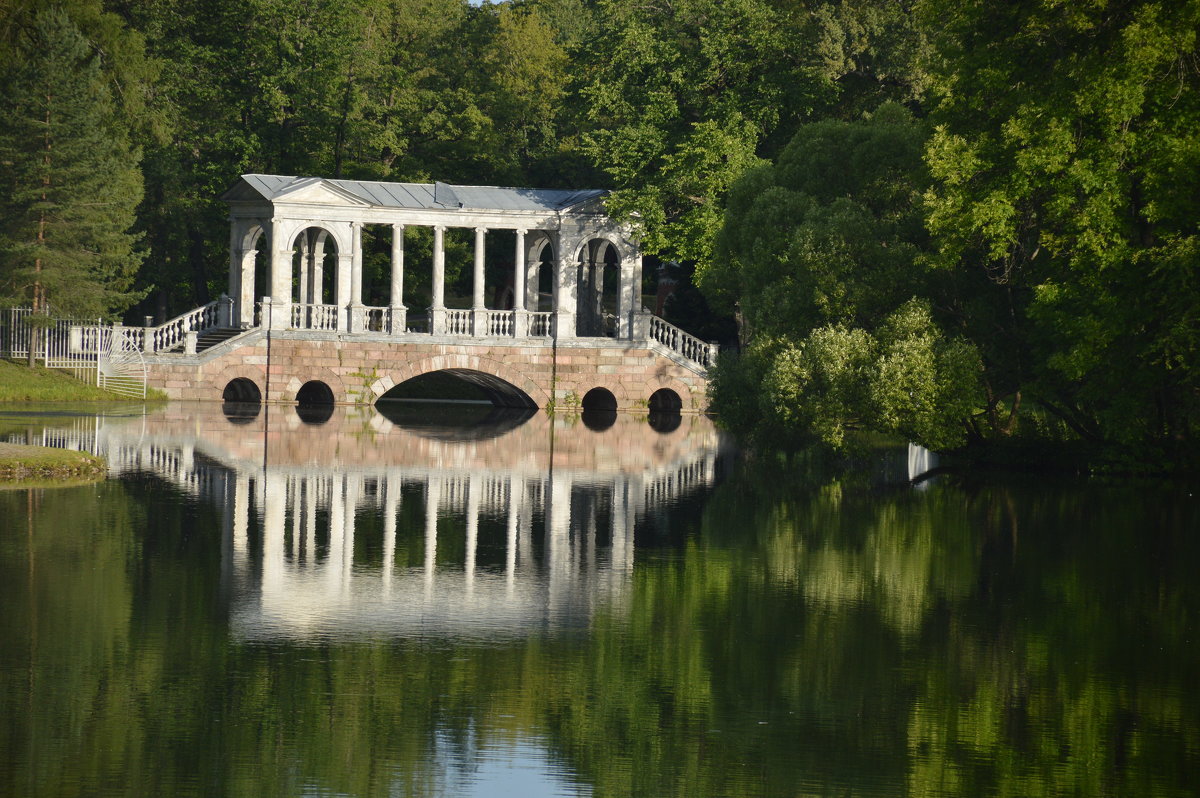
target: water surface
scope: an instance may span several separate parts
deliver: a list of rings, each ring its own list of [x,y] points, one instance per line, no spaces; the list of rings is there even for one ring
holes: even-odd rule
[[[497,414],[487,409],[298,412],[294,409],[172,404],[162,409],[93,415],[0,413],[0,436],[97,450],[110,459],[110,480],[80,488],[0,491],[0,795],[408,796],[1194,795],[1200,766],[1197,500],[1189,485],[945,476],[909,486],[904,453],[867,470],[837,474],[783,468],[774,460],[741,461],[707,420]]]

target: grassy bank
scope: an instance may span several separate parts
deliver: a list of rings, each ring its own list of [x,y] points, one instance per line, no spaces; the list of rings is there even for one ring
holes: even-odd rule
[[[6,483],[19,482],[21,487],[43,481],[58,483],[64,480],[91,480],[104,478],[106,471],[105,460],[85,452],[6,443],[0,442],[0,488]]]
[[[71,402],[94,401],[130,401],[128,397],[123,397],[79,380],[67,373],[38,366],[33,368],[18,362],[0,360],[0,402]],[[161,398],[161,394],[151,392],[156,395],[147,398]]]

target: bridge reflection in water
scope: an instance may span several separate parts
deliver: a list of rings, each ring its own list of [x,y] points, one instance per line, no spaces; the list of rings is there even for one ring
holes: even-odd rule
[[[112,475],[149,472],[223,509],[222,576],[236,638],[250,641],[348,639],[383,636],[492,640],[587,624],[596,608],[620,606],[627,594],[634,561],[635,528],[646,518],[713,485],[727,443],[707,418],[694,416],[652,425],[645,416],[614,414],[599,420],[534,413],[496,416],[496,410],[462,406],[442,420],[429,411],[384,414],[368,408],[337,407],[319,424],[308,423],[292,408],[221,414],[213,405],[173,404],[144,416],[96,419],[94,429],[47,431],[48,443],[89,449],[108,458]]]

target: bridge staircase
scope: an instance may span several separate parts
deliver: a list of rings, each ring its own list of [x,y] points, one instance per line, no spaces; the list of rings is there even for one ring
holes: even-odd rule
[[[220,327],[214,327],[198,334],[196,344],[196,352],[200,353],[215,346],[231,339],[245,332],[245,330],[236,328]],[[182,351],[182,346],[180,346],[177,351]]]

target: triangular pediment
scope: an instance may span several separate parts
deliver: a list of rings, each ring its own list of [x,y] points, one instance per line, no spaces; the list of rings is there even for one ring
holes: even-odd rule
[[[308,178],[282,190],[273,198],[274,203],[285,202],[291,204],[303,204],[328,206],[367,207],[373,203],[341,187],[319,178]]]
[[[227,202],[235,202],[239,203],[250,202],[260,202],[267,198],[259,188],[242,178],[231,188],[221,195],[221,199]]]

